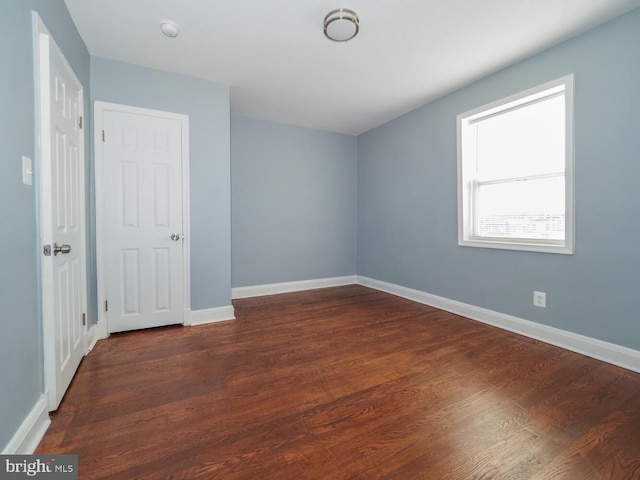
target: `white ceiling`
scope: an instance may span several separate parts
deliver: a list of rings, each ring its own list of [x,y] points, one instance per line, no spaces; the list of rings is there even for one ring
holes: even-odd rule
[[[639,0],[233,0],[64,0],[91,55],[208,79],[231,86],[231,112],[256,118],[356,135],[383,123],[486,75],[640,6]],[[331,42],[323,36],[322,23],[325,14],[337,7],[353,8],[360,16],[360,33],[354,40],[344,43]],[[164,37],[158,28],[162,20],[171,20],[179,26],[180,34],[175,40]]]

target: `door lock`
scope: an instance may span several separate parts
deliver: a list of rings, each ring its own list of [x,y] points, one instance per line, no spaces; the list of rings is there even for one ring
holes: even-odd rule
[[[182,237],[183,236],[178,233],[172,233],[170,237],[171,240],[175,242],[179,241]]]
[[[65,254],[69,254],[71,250],[71,246],[67,244],[59,245],[56,243],[54,243],[54,245],[53,252],[56,257],[58,253]]]

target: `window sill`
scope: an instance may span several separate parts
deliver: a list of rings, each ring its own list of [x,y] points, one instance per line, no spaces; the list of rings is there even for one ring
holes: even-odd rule
[[[543,253],[549,253],[571,255],[574,253],[574,249],[572,245],[559,245],[532,243],[528,243],[525,241],[520,241],[514,242],[497,240],[463,239],[459,239],[458,244],[459,246],[468,247],[487,248],[509,250],[523,251]]]

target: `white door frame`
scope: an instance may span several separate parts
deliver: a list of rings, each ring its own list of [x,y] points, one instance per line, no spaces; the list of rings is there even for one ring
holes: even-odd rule
[[[182,198],[183,222],[182,229],[185,240],[183,244],[183,313],[183,325],[191,325],[190,292],[190,222],[189,137],[189,119],[188,115],[99,101],[94,101],[94,135],[95,157],[94,162],[96,206],[96,246],[97,280],[98,322],[98,338],[105,338],[109,335],[108,320],[108,314],[105,310],[106,292],[106,278],[104,237],[103,186],[104,174],[101,167],[105,162],[103,146],[104,112],[109,111],[142,115],[179,121],[181,125],[182,143]]]
[[[52,185],[51,156],[51,147],[49,71],[49,62],[48,53],[40,50],[40,34],[48,36],[49,47],[59,49],[44,23],[37,13],[33,12],[35,88],[36,96],[35,106],[36,112],[36,154],[39,176],[37,199],[37,207],[39,211],[39,251],[37,263],[40,267],[40,292],[42,324],[44,387],[50,410],[56,402],[54,395],[56,380],[54,295],[52,287],[54,274],[51,262],[43,261],[43,245],[52,245],[52,229],[53,221],[50,210],[44,203],[50,201]],[[81,273],[85,275],[82,281],[81,307],[83,312],[87,313],[86,262],[86,217],[84,131],[81,131],[79,142],[80,171],[79,176],[81,180],[80,195],[83,200],[79,205],[79,221],[82,229],[80,263]],[[80,112],[84,112],[83,86],[61,52],[61,60],[66,64],[73,78],[74,83],[81,93],[79,101]],[[82,332],[83,351],[87,353],[87,326],[84,324]]]

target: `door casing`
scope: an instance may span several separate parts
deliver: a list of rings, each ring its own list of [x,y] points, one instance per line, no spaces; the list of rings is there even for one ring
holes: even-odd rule
[[[105,338],[109,335],[108,320],[108,313],[105,309],[106,293],[105,242],[103,221],[104,217],[103,194],[103,181],[104,174],[101,167],[105,164],[103,145],[104,112],[110,111],[155,117],[176,120],[181,123],[182,143],[182,231],[184,236],[183,253],[184,325],[191,325],[190,292],[190,189],[189,172],[189,119],[188,115],[99,101],[94,101],[94,137],[95,153],[94,157],[96,225],[96,250],[97,284],[98,318],[98,338]]]

